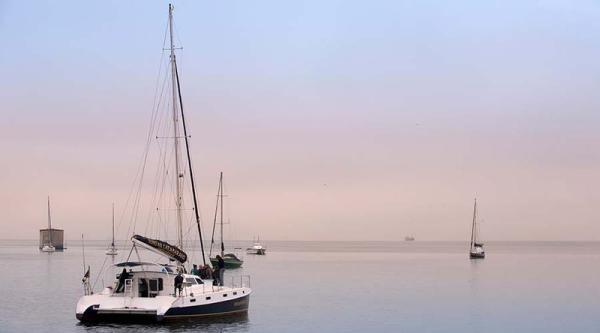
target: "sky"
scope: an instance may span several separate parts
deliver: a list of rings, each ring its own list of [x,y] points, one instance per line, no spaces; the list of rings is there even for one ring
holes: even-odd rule
[[[210,233],[219,171],[225,173],[227,237],[237,239],[306,240],[368,240],[397,241],[411,234],[418,240],[469,240],[474,197],[478,200],[481,236],[487,240],[600,240],[600,149],[600,2],[588,1],[239,1],[175,1],[175,27],[183,98],[188,124],[203,230]],[[46,225],[46,199],[51,195],[53,226],[65,229],[65,238],[110,239],[111,202],[117,206],[119,239],[131,236],[126,210],[147,137],[161,65],[168,1],[14,1],[0,0],[0,101],[0,219],[2,239],[37,239],[39,229]]]

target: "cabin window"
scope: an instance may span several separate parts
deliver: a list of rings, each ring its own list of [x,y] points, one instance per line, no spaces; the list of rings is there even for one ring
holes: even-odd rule
[[[198,285],[199,284],[203,284],[203,281],[201,279],[197,278],[195,278],[195,279]]]
[[[195,299],[190,299],[190,302],[194,302],[197,300]]]
[[[211,297],[209,296],[205,298],[207,299],[205,300],[211,300]]]
[[[163,290],[163,280],[164,279],[161,278],[157,279],[148,279],[149,288],[148,297],[156,297],[159,293],[159,291]]]
[[[237,295],[237,292],[233,292],[233,295]]]
[[[196,284],[197,284],[196,279],[194,278],[187,278],[186,277],[185,282],[191,285]]]
[[[223,294],[223,297],[227,297],[229,295],[227,294]]]
[[[139,279],[138,284],[138,289],[139,297],[149,297],[148,281],[145,279]]]

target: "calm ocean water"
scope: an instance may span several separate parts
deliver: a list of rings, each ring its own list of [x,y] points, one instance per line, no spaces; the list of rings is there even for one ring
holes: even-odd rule
[[[474,261],[467,259],[465,242],[265,242],[269,253],[265,256],[245,256],[244,269],[227,272],[228,276],[250,273],[253,291],[248,317],[204,321],[189,321],[172,324],[119,326],[113,325],[85,326],[75,319],[75,305],[81,293],[82,262],[81,247],[72,243],[66,251],[52,254],[40,253],[32,241],[0,241],[0,265],[5,269],[0,276],[0,332],[304,332],[600,332],[600,243],[558,242],[510,243],[488,243],[486,260]],[[87,242],[86,259],[95,275],[106,259],[104,242]],[[104,277],[98,277],[97,290],[102,284]]]

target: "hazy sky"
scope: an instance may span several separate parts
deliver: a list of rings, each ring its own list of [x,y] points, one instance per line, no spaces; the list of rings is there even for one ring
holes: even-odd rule
[[[588,1],[175,1],[175,13],[181,76],[205,233],[210,227],[219,171],[225,172],[228,212],[234,228],[229,237],[292,240],[401,240],[410,233],[420,240],[468,240],[474,196],[478,198],[484,240],[600,240],[600,2]],[[152,109],[166,23],[167,1],[0,1],[0,101],[0,238],[35,238],[46,223],[46,195],[52,195],[54,226],[66,229],[66,237],[109,238],[110,204],[115,201],[119,212],[123,209],[140,161]],[[119,238],[127,234],[123,226]]]

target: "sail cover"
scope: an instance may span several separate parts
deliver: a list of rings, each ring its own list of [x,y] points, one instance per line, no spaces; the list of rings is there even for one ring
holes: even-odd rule
[[[169,258],[169,259],[177,261],[181,263],[185,263],[187,259],[187,254],[179,248],[168,243],[160,240],[152,239],[138,235],[133,235],[132,240],[134,243],[143,247],[158,254],[163,255]]]

